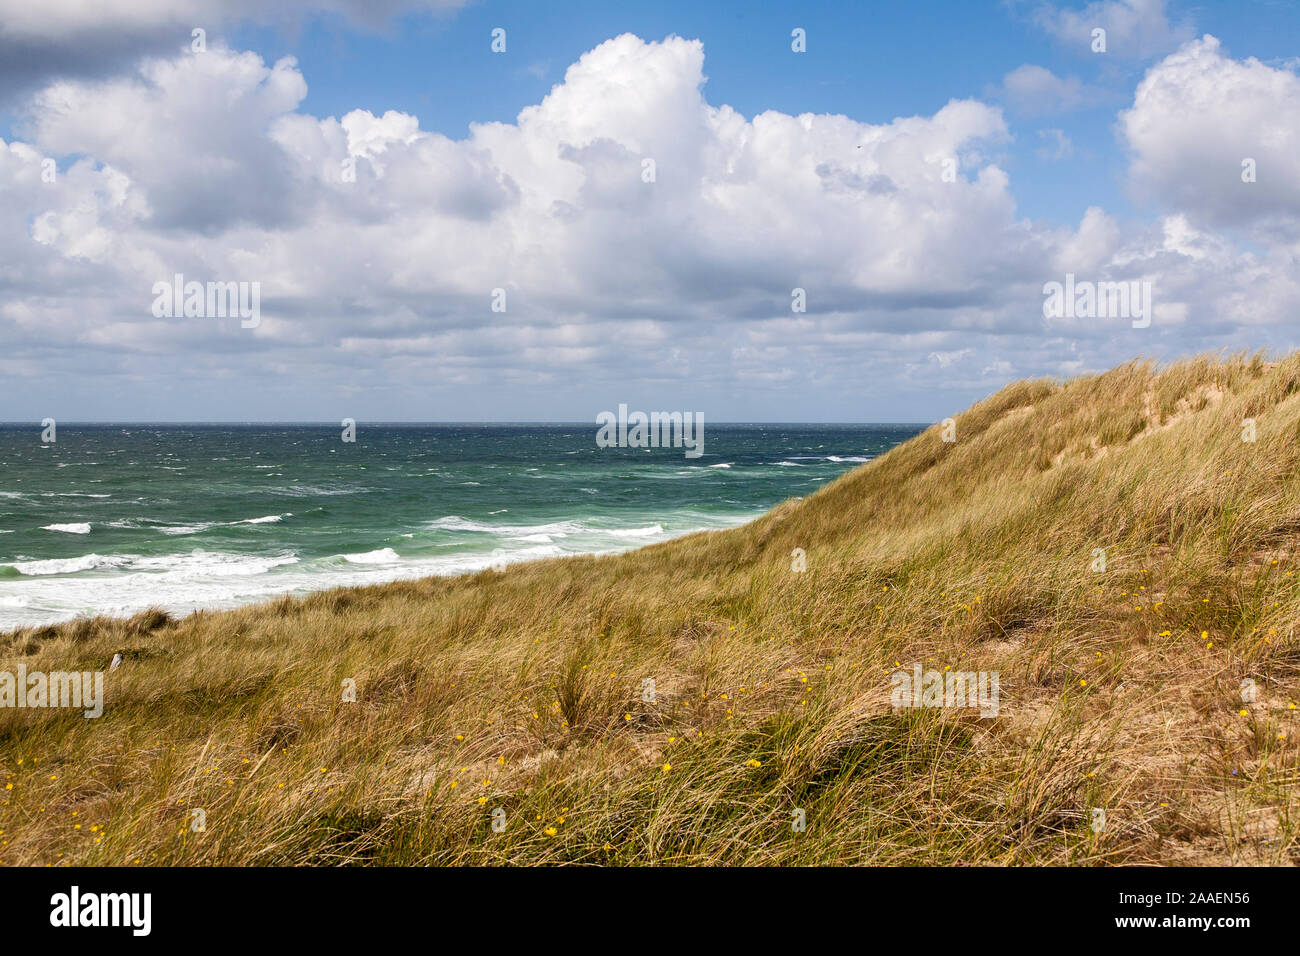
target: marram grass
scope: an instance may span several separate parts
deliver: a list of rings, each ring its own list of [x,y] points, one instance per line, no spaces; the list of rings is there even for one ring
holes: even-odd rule
[[[1294,636],[1300,586],[1300,354],[1275,363],[1258,357],[1196,358],[1161,369],[1140,362],[1068,382],[1020,381],[959,415],[951,444],[936,426],[803,500],[786,503],[742,529],[698,534],[618,556],[558,559],[470,576],[338,590],[226,612],[84,620],[0,636],[0,670],[105,670],[116,652],[126,661],[108,676],[103,717],[67,710],[0,710],[0,859],[5,865],[908,864],[1294,864],[1300,855],[1300,646]],[[998,717],[963,708],[893,709],[889,674],[916,666],[999,673]],[[795,548],[806,551],[807,571],[791,570]],[[1259,689],[1254,701],[1242,700],[1247,678]]]

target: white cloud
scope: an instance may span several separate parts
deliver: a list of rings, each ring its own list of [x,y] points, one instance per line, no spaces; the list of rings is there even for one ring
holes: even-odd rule
[[[1082,55],[1092,55],[1093,31],[1098,28],[1106,30],[1106,56],[1144,59],[1164,54],[1190,39],[1195,34],[1189,22],[1171,23],[1166,10],[1166,0],[1095,0],[1080,9],[1063,8],[1053,4],[1044,4],[1036,10],[1036,21],[1066,48]]]
[[[193,29],[204,29],[208,43],[218,40],[221,29],[245,22],[298,27],[308,18],[324,15],[343,17],[356,26],[378,29],[399,13],[420,10],[446,14],[466,5],[470,0],[44,0],[40,3],[9,0],[0,4],[0,96],[26,93],[36,86],[57,77],[106,77],[131,67],[142,55],[160,55],[191,46]]]
[[[1002,81],[1002,95],[1017,112],[1031,115],[1069,112],[1089,104],[1097,94],[1088,88],[1076,77],[1060,78],[1046,68],[1026,63],[1007,74]]]
[[[1009,135],[999,109],[974,100],[952,101],[932,114],[871,124],[836,115],[742,114],[704,100],[703,46],[677,37],[652,44],[625,34],[586,53],[547,96],[510,123],[475,124],[463,141],[422,130],[416,117],[394,111],[319,118],[298,111],[307,85],[292,59],[268,66],[255,55],[220,49],[147,62],[131,79],[55,83],[32,99],[28,143],[0,144],[0,372],[30,382],[71,382],[64,392],[112,388],[148,410],[179,391],[208,417],[331,418],[335,401],[373,417],[526,417],[530,411],[578,418],[632,388],[686,394],[675,408],[723,404],[745,389],[747,417],[812,415],[849,395],[894,396],[956,388],[991,389],[1003,377],[1103,367],[1135,353],[1233,343],[1245,328],[1290,317],[1297,299],[1293,249],[1240,250],[1191,214],[1136,226],[1091,208],[1074,229],[1019,219],[1007,173],[988,157]],[[1152,277],[1169,326],[1142,337],[1094,322],[1054,328],[1041,319],[1042,284],[1067,270],[1099,279]],[[193,279],[261,282],[263,322],[255,331],[214,320],[155,320],[149,311],[152,284],[180,272]],[[41,159],[50,154],[78,156],[53,185],[40,180]],[[808,312],[791,313],[791,290],[806,289]],[[507,312],[490,311],[497,288],[507,291]],[[948,160],[957,160],[956,182],[944,181]],[[654,159],[654,182],[644,181],[645,159]]]
[[[1208,225],[1248,229],[1255,234],[1300,239],[1300,77],[1288,69],[1268,67],[1253,57],[1240,62],[1223,55],[1218,39],[1208,35],[1185,46],[1152,68],[1138,86],[1132,107],[1120,114],[1120,129],[1133,155],[1129,179],[1136,193]],[[1243,161],[1253,159],[1256,182],[1243,182]]]
[[[234,54],[220,49],[176,59],[146,61],[138,76],[95,84],[63,81],[46,88],[33,101],[28,131],[49,155],[85,154],[127,173],[135,183],[146,184],[152,223],[161,228],[183,227],[209,233],[241,220],[272,226],[295,217],[298,205],[294,179],[280,147],[266,136],[271,123],[293,110],[306,94],[306,86],[291,57],[268,69],[255,53]]]
[[[1042,159],[1049,161],[1058,161],[1066,159],[1073,155],[1073,143],[1070,137],[1059,129],[1053,128],[1036,131],[1038,138],[1044,141],[1045,145],[1036,150],[1036,154]]]
[[[0,32],[15,38],[38,38],[64,40],[98,33],[107,42],[107,35],[183,27],[198,27],[208,27],[245,19],[263,22],[311,14],[332,13],[347,16],[355,22],[378,23],[406,10],[442,10],[463,7],[469,0],[92,0],[42,0],[42,3],[7,3],[0,7]]]

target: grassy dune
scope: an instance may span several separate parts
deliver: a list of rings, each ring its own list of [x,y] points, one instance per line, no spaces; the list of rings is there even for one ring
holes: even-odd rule
[[[939,425],[820,490],[737,530],[698,534],[617,557],[556,559],[478,575],[340,590],[175,621],[156,611],[125,621],[94,619],[0,636],[0,670],[105,669],[116,651],[126,663],[107,677],[107,710],[97,721],[66,710],[0,710],[0,860],[5,864],[975,864],[1296,863],[1300,850],[1300,646],[1294,637],[1300,528],[1300,354],[1272,364],[1258,357],[1189,360],[1161,370],[1139,363],[1068,382],[1030,381],[1011,385],[956,418],[956,442],[943,442]],[[889,674],[916,665],[1000,674],[1000,715],[959,708],[893,709]],[[792,572],[793,549],[806,550],[807,571]],[[1259,687],[1255,702],[1242,702],[1244,678]],[[355,680],[356,703],[342,701],[344,680]],[[1254,419],[1257,441],[1242,441],[1245,418]],[[505,810],[505,831],[493,832],[491,812]],[[655,702],[642,700],[643,679],[654,679]],[[1094,833],[1093,808],[1105,809],[1105,827]],[[793,810],[804,810],[806,830],[792,829]]]

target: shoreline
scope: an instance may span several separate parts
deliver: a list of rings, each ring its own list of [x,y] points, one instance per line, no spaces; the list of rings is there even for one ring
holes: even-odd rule
[[[172,622],[181,622],[197,613],[221,613],[258,608],[287,599],[301,600],[317,595],[359,588],[375,588],[401,582],[415,582],[431,579],[453,580],[472,577],[488,571],[503,573],[513,568],[576,558],[602,558],[632,553],[697,535],[741,528],[768,515],[782,503],[731,524],[684,530],[647,543],[593,550],[585,550],[533,556],[506,555],[500,557],[484,556],[480,566],[451,569],[442,574],[424,567],[403,569],[396,565],[390,569],[394,574],[376,573],[373,578],[349,583],[330,583],[318,588],[292,588],[264,593],[231,603],[189,606],[185,604],[147,602],[106,610],[82,610],[67,616],[11,626],[0,622],[0,640],[28,631],[60,627],[82,621],[102,620],[124,622],[147,612],[162,611]]]

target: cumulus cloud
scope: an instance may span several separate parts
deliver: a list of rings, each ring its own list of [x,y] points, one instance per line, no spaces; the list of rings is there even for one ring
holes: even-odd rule
[[[1060,78],[1046,68],[1026,63],[1007,74],[1003,79],[1001,92],[1006,101],[1018,112],[1029,115],[1069,112],[1091,104],[1097,94],[1088,88],[1076,77]]]
[[[1133,156],[1129,180],[1136,194],[1180,211],[1202,225],[1247,229],[1254,234],[1300,239],[1300,76],[1288,68],[1267,66],[1253,57],[1240,62],[1224,55],[1217,39],[1209,35],[1194,41],[1152,68],[1138,86],[1132,107],[1120,115],[1120,128]]]
[[[191,403],[234,403],[245,418],[330,417],[322,401],[374,402],[375,417],[520,416],[530,397],[563,391],[551,413],[583,418],[608,404],[611,389],[665,389],[718,403],[744,389],[750,417],[815,415],[820,396],[992,387],[1008,375],[1070,372],[1169,347],[1220,343],[1296,304],[1294,250],[1241,251],[1196,217],[1171,211],[1155,224],[1129,224],[1093,208],[1072,228],[1020,219],[1008,175],[993,158],[1009,132],[996,106],[956,99],[931,114],[871,124],[836,115],[764,112],[750,118],[704,98],[704,47],[677,36],[653,43],[625,34],[584,53],[546,97],[509,123],[476,124],[462,141],[422,129],[417,117],[394,111],[319,118],[299,111],[307,84],[296,64],[223,49],[147,61],[133,77],[102,82],[62,80],[32,98],[23,142],[0,144],[0,371],[23,380],[106,383],[155,405],[184,388]],[[1041,316],[1042,284],[1066,271],[1157,282],[1158,322],[1144,339],[1100,322],[1055,326]],[[233,321],[156,319],[150,312],[152,285],[179,273],[196,280],[261,282],[263,322],[250,331]],[[55,183],[41,178],[49,156],[63,157]],[[807,312],[791,311],[794,289],[805,290]],[[811,404],[792,414],[791,395],[808,395]]]
[[[1066,48],[1082,55],[1092,53],[1093,31],[1099,28],[1106,31],[1106,55],[1124,58],[1145,59],[1166,53],[1192,38],[1194,32],[1190,22],[1171,22],[1166,9],[1166,0],[1095,0],[1080,9],[1062,7],[1055,4],[1044,4],[1036,9],[1036,22]]]
[[[149,222],[161,229],[180,227],[209,234],[241,220],[268,226],[284,225],[293,217],[300,201],[292,170],[278,144],[267,136],[272,123],[291,112],[306,94],[306,86],[291,57],[268,69],[257,55],[216,50],[172,60],[148,60],[135,77],[96,84],[62,81],[42,91],[33,101],[27,131],[44,150],[54,155],[83,154],[128,173],[134,182],[148,183]]]
[[[44,0],[40,3],[12,2],[0,5],[0,101],[26,92],[56,77],[104,77],[131,67],[143,56],[164,54],[190,44],[193,29],[203,29],[213,37],[219,29],[240,22],[293,25],[311,16],[337,15],[361,26],[378,28],[398,14],[415,10],[446,12],[464,6],[469,0],[93,0]]]
[[[647,43],[627,34],[582,56],[544,101],[523,111],[515,124],[479,124],[462,143],[419,129],[417,118],[393,112],[377,117],[363,111],[321,120],[293,112],[306,87],[291,59],[267,68],[256,55],[219,51],[146,64],[136,79],[99,84],[61,82],[35,97],[29,129],[41,151],[90,155],[128,176],[147,211],[133,240],[152,246],[156,228],[210,234],[243,225],[261,228],[285,252],[286,285],[317,288],[289,278],[316,269],[321,256],[297,225],[319,237],[335,230],[356,233],[369,253],[423,292],[482,301],[493,286],[514,286],[526,305],[554,309],[579,300],[606,315],[677,314],[680,302],[727,302],[740,314],[773,313],[801,278],[818,287],[809,311],[824,312],[867,293],[897,303],[959,292],[1000,252],[979,239],[987,230],[1012,228],[1013,206],[1004,172],[981,157],[979,145],[1007,135],[998,110],[973,101],[953,101],[930,117],[910,117],[874,127],[839,116],[761,114],[750,120],[703,100],[703,49],[695,40]],[[346,264],[333,275],[386,292],[393,276],[349,275]],[[946,161],[957,171],[953,183],[943,180]],[[653,183],[643,176],[647,159],[655,164]],[[350,162],[356,182],[341,176]]]

